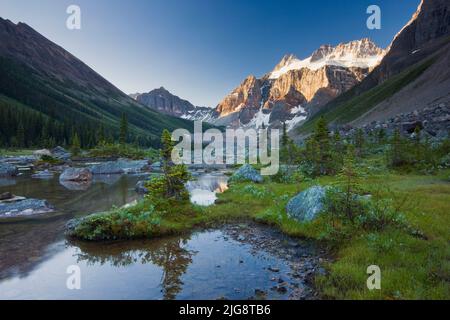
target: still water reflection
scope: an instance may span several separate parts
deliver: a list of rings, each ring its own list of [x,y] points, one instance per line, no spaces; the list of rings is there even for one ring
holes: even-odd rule
[[[243,300],[254,295],[255,287],[267,290],[269,298],[288,298],[289,292],[282,294],[270,290],[272,274],[267,270],[267,265],[277,265],[281,275],[288,279],[291,270],[288,263],[277,255],[233,239],[223,230],[204,231],[182,236],[149,241],[102,243],[67,242],[63,234],[64,225],[71,218],[105,210],[132,202],[138,198],[133,187],[143,176],[104,176],[94,181],[87,189],[62,186],[57,178],[41,180],[23,176],[13,180],[3,181],[0,187],[0,193],[8,191],[17,195],[47,200],[57,208],[57,212],[26,219],[0,220],[0,299],[214,299],[223,297]],[[226,177],[220,174],[203,175],[188,184],[192,201],[204,205],[213,203],[217,192],[222,192],[227,188]],[[70,290],[66,288],[67,266],[78,265],[81,269],[81,290]]]

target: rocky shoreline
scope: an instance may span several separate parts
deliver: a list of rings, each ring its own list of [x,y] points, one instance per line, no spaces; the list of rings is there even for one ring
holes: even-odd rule
[[[253,252],[262,251],[275,256],[286,263],[291,271],[286,273],[281,272],[280,266],[276,265],[267,265],[266,270],[272,274],[270,280],[273,284],[269,290],[283,296],[290,300],[312,300],[319,299],[320,295],[314,286],[314,280],[316,276],[325,275],[326,271],[323,267],[324,264],[332,260],[326,250],[320,248],[312,242],[292,238],[271,227],[250,222],[250,223],[231,224],[223,226],[221,230],[232,240],[245,244],[251,245]],[[255,295],[247,298],[251,300],[264,300],[270,292],[260,288],[255,288]],[[240,263],[245,265],[245,261],[241,260]]]
[[[92,184],[95,176],[99,177],[104,176],[130,174],[134,174],[152,171],[149,161],[145,160],[136,160],[120,159],[113,161],[82,163],[78,162],[74,163],[71,158],[71,154],[62,147],[57,147],[51,150],[45,149],[35,151],[31,156],[0,157],[0,178],[11,179],[21,176],[23,171],[29,171],[31,179],[52,179],[56,176],[59,177],[60,184],[69,190],[78,191],[86,191]],[[15,196],[10,193],[5,193],[0,200],[0,218],[23,217],[28,217],[40,214],[54,212],[54,207],[45,200],[37,199],[26,199],[25,197]],[[88,162],[94,159],[86,159]]]

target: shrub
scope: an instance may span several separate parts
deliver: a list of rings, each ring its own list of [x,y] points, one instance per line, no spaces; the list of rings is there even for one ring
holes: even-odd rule
[[[142,238],[147,237],[157,230],[161,223],[162,216],[153,205],[149,205],[144,202],[142,202],[135,207],[115,209],[109,212],[91,215],[81,219],[74,231],[74,235],[80,238],[91,241]]]
[[[393,169],[412,170],[416,170],[424,174],[433,174],[438,169],[449,167],[450,143],[448,139],[438,143],[431,144],[428,139],[421,139],[420,131],[416,128],[414,140],[401,137],[400,133],[396,131],[390,142],[387,154],[388,165]]]
[[[282,167],[281,165],[277,174],[272,176],[271,179],[273,182],[290,184],[291,183],[299,183],[305,180],[305,175],[304,175],[299,167],[294,167],[282,165]]]
[[[185,186],[186,183],[190,180],[191,176],[185,165],[175,165],[172,161],[172,153],[174,146],[170,133],[164,129],[161,140],[162,144],[161,157],[163,174],[150,180],[146,186],[149,192],[147,197],[153,201],[159,203],[161,199],[169,200],[172,199],[178,201],[185,201],[189,200],[189,194]]]
[[[44,163],[55,164],[59,164],[63,162],[63,161],[60,160],[48,155],[45,155],[41,156],[40,162]]]
[[[115,157],[113,158],[119,157],[131,159],[142,159],[146,157],[146,152],[140,149],[133,147],[129,145],[111,144],[103,144],[98,146],[90,151],[89,155],[93,157]]]
[[[268,194],[264,187],[258,187],[252,184],[250,184],[243,187],[243,192],[252,196],[259,199],[265,198]]]
[[[342,155],[345,149],[345,147],[339,133],[336,132],[332,138],[330,135],[327,124],[324,118],[321,118],[317,123],[314,133],[306,140],[304,149],[302,152],[302,159],[301,163],[302,173],[309,177],[315,177],[327,175],[335,175],[340,169],[343,163],[343,159]]]
[[[361,212],[361,214],[357,216],[356,221],[364,230],[382,231],[388,227],[407,228],[407,221],[405,216],[400,212],[398,212],[394,206],[392,199],[372,199],[364,203],[364,208]]]

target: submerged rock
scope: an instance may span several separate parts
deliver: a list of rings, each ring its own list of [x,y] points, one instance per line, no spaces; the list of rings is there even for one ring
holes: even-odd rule
[[[60,184],[67,189],[73,191],[84,191],[88,190],[91,186],[92,185],[92,181],[90,180],[88,181],[60,181]]]
[[[97,175],[93,177],[93,182],[96,183],[100,183],[105,184],[111,186],[117,183],[122,177],[122,175],[116,174],[113,174],[109,175]]]
[[[15,166],[11,164],[7,163],[0,163],[0,177],[9,177],[16,176],[18,173],[18,168]]]
[[[13,217],[29,216],[33,215],[46,213],[53,212],[54,208],[45,200],[31,199],[17,198],[18,200],[16,201],[0,202],[0,218]]]
[[[68,168],[61,174],[59,178],[60,182],[63,181],[69,181],[80,182],[91,181],[92,179],[92,174],[90,170],[85,168]]]
[[[120,160],[116,161],[112,161],[94,165],[90,167],[91,172],[95,175],[110,174],[118,174],[139,173],[145,171],[148,167],[148,161],[144,160],[138,160],[134,161],[130,160]]]
[[[48,179],[53,178],[53,173],[48,170],[44,170],[36,173],[31,176],[32,178],[39,179]]]
[[[257,183],[261,183],[263,182],[263,178],[258,171],[248,164],[245,164],[234,173],[230,179],[232,181],[243,182],[248,181]]]
[[[316,218],[319,213],[323,210],[323,202],[325,198],[327,189],[323,187],[319,186],[314,186],[300,193],[289,201],[286,208],[287,213],[289,218],[294,219],[300,222],[304,222],[311,221]]]

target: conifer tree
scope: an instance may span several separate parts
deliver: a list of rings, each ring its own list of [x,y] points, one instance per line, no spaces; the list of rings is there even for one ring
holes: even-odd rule
[[[103,123],[101,123],[98,130],[97,137],[97,144],[100,145],[104,145],[106,141],[106,138],[105,131]]]
[[[386,138],[386,134],[384,129],[382,128],[381,127],[378,131],[377,136],[377,142],[378,144],[382,144],[385,143]]]
[[[26,146],[25,135],[25,130],[22,121],[20,121],[18,125],[16,137],[17,141],[17,146],[20,147],[24,147]]]
[[[120,136],[119,140],[120,144],[124,145],[127,141],[128,129],[128,121],[127,116],[124,112],[122,115],[120,127]]]
[[[399,167],[407,163],[405,156],[406,156],[404,148],[404,143],[399,130],[397,129],[396,129],[392,138],[390,142],[390,149],[388,153],[389,163],[392,167]]]
[[[162,145],[160,153],[162,165],[163,175],[152,180],[151,180],[147,186],[149,190],[149,197],[150,197],[157,201],[161,196],[167,199],[174,199],[178,201],[184,201],[188,199],[189,195],[184,185],[190,180],[190,175],[185,165],[175,165],[172,160],[172,153],[174,146],[170,132],[165,129],[162,134],[161,141],[161,145]]]
[[[74,131],[71,142],[71,151],[74,156],[78,156],[80,153],[81,152],[80,141],[78,134]]]
[[[361,205],[358,199],[358,194],[360,194],[362,189],[361,184],[361,173],[355,162],[355,150],[354,146],[350,145],[345,156],[343,166],[337,177],[337,180],[335,184],[338,188],[338,191],[332,191],[330,194],[331,198],[329,202],[329,206],[331,205],[332,216],[345,216],[348,220],[353,222],[356,216],[361,210]]]
[[[322,116],[317,123],[313,138],[317,149],[315,162],[317,166],[316,170],[318,175],[326,175],[332,173],[332,158],[330,144],[330,140],[329,133],[326,121]]]
[[[415,130],[414,131],[414,137],[415,143],[416,145],[420,145],[421,139],[421,130],[420,126],[416,126]]]
[[[358,128],[354,137],[354,141],[355,149],[356,156],[360,157],[363,156],[364,152],[364,147],[365,141],[364,136],[364,132],[360,127],[359,130]]]
[[[339,131],[336,130],[333,137],[332,148],[332,155],[333,161],[334,171],[337,172],[339,171],[343,164],[344,156],[344,147]]]
[[[281,142],[282,147],[287,147],[287,146],[289,142],[289,135],[288,137],[286,122],[283,122],[283,126],[282,139],[282,144]]]

